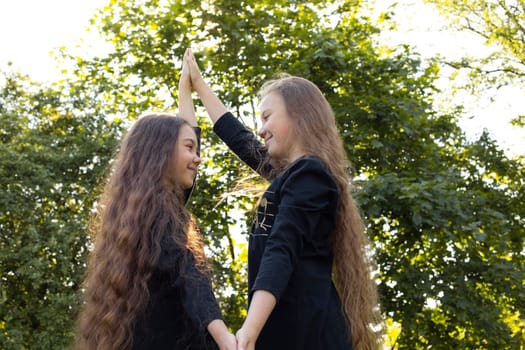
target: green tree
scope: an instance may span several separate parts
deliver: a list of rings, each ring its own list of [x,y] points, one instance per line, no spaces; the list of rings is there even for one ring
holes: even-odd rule
[[[384,313],[402,325],[402,331],[396,343],[399,348],[410,347],[474,348],[515,347],[523,340],[522,271],[523,206],[521,201],[523,163],[519,160],[509,160],[486,135],[473,143],[468,143],[456,122],[459,111],[449,115],[435,111],[432,102],[433,84],[439,72],[436,63],[423,64],[415,53],[403,48],[389,50],[374,44],[373,37],[378,31],[364,14],[364,4],[358,1],[318,2],[255,1],[171,2],[165,5],[157,1],[116,1],[98,15],[96,23],[115,46],[115,53],[108,56],[103,66],[87,61],[85,67],[96,73],[107,67],[119,72],[113,79],[141,81],[140,89],[147,89],[143,96],[175,86],[177,73],[173,71],[172,55],[180,56],[189,44],[202,54],[201,65],[221,96],[244,121],[254,125],[255,93],[262,81],[281,71],[307,77],[319,85],[334,106],[359,185],[356,192],[370,226],[369,231],[379,264]],[[245,168],[228,159],[223,146],[219,144],[208,153],[213,171],[201,180],[216,184],[202,192],[222,198],[235,179],[245,175]],[[199,216],[210,241],[232,240],[226,229],[231,223],[231,207],[214,207],[208,201]],[[213,245],[215,258],[225,257],[223,245]],[[231,287],[218,282],[219,289]],[[194,201],[201,200],[198,190]],[[214,178],[214,171],[224,175]]]
[[[389,340],[393,348],[482,349],[518,349],[524,341],[523,246],[525,212],[523,158],[509,159],[486,134],[470,143],[457,125],[460,109],[447,114],[436,110],[432,99],[440,67],[434,61],[422,62],[417,54],[404,47],[390,48],[375,42],[377,27],[366,15],[366,2],[352,0],[299,2],[269,1],[113,0],[93,18],[93,24],[114,48],[105,56],[93,58],[69,57],[77,62],[70,88],[54,90],[53,96],[60,97],[55,118],[78,126],[67,133],[45,113],[35,114],[48,122],[54,140],[68,140],[92,150],[84,159],[89,185],[84,183],[88,196],[82,204],[86,211],[97,198],[96,186],[110,158],[114,133],[120,126],[97,116],[101,115],[128,123],[148,109],[175,108],[178,67],[185,48],[191,46],[200,54],[199,61],[206,76],[231,109],[247,124],[256,127],[256,91],[262,82],[280,71],[303,76],[320,86],[334,108],[356,180],[355,193],[367,222],[372,248],[378,262],[378,278],[384,314],[401,329],[398,336]],[[234,234],[234,225],[245,231],[250,222],[254,199],[245,186],[261,184],[212,134],[209,123],[203,122],[203,165],[189,209],[197,216],[213,262],[215,287],[228,323],[234,330],[241,324],[246,304],[245,243]],[[75,217],[75,227],[64,226],[62,231],[79,240],[78,246],[70,243],[68,254],[74,253],[76,270],[82,270],[87,244],[85,233],[88,211]],[[15,342],[25,338],[21,334],[61,333],[24,322],[4,322],[2,330]],[[54,307],[54,312],[65,320],[73,315],[78,288],[56,287],[66,297],[68,308]],[[34,315],[33,309],[22,309],[32,297],[21,292],[10,308],[21,309],[20,318]],[[25,123],[14,120],[33,136],[40,135],[34,121]],[[46,172],[58,168],[56,163],[34,159]],[[55,154],[51,138],[42,141],[44,154]],[[13,266],[2,270],[2,277],[19,275]],[[13,201],[23,208],[30,205],[24,196]],[[88,111],[86,117],[68,118],[71,112]],[[78,287],[81,272],[67,275]],[[40,105],[37,95],[30,94],[28,105]],[[38,267],[40,275],[52,271],[48,265]],[[21,98],[11,98],[12,106],[23,106]],[[90,143],[98,140],[108,148],[100,149]],[[58,177],[48,183],[72,183]],[[16,222],[6,215],[5,226]],[[67,215],[56,222],[65,226]],[[16,256],[16,252],[6,251],[5,256]],[[23,215],[19,222],[32,222]],[[32,226],[33,232],[39,232],[41,226]],[[76,197],[68,191],[63,198]],[[14,164],[24,164],[16,157]],[[50,193],[50,186],[41,192]]]
[[[98,183],[106,168],[115,143],[115,134],[118,129],[117,124],[108,123],[97,114],[96,102],[90,103],[83,99],[81,90],[70,87],[66,93],[60,88],[45,87],[31,81],[26,77],[14,74],[3,74],[4,84],[0,90],[0,177],[0,349],[57,349],[66,347],[71,338],[79,290],[85,265],[85,253],[88,246],[85,231]]]
[[[448,115],[435,110],[431,100],[439,70],[436,62],[422,63],[417,54],[405,48],[389,49],[373,43],[378,30],[364,14],[365,4],[358,1],[319,2],[256,1],[172,2],[165,5],[157,1],[116,1],[99,14],[95,22],[115,46],[115,53],[107,57],[106,65],[119,71],[118,79],[131,80],[138,73],[142,82],[150,82],[152,92],[176,86],[172,62],[165,59],[173,54],[180,56],[184,48],[191,45],[201,54],[200,64],[219,94],[244,121],[254,126],[255,92],[262,82],[281,70],[309,78],[321,87],[334,107],[358,183],[356,195],[360,200],[379,265],[379,278],[385,314],[401,325],[401,332],[395,343],[398,348],[517,348],[523,340],[523,275],[521,268],[523,261],[523,159],[509,160],[486,134],[474,142],[468,142],[457,124],[460,109]],[[245,175],[246,170],[225,155],[224,146],[218,145],[210,153],[210,176],[201,179],[217,185],[205,190],[206,195],[224,196],[235,179]],[[226,206],[213,210],[210,202],[198,216],[204,224],[207,237],[228,237],[227,225],[217,224],[232,217]],[[86,62],[93,72],[104,70],[104,66]],[[226,256],[214,249],[214,258]],[[229,176],[213,177],[215,171]],[[219,290],[227,286],[217,282]],[[198,190],[194,200],[201,200]]]

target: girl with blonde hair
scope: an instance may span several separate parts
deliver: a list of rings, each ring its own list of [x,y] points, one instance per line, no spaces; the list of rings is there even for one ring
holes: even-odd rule
[[[376,285],[372,277],[373,266],[367,247],[364,225],[357,206],[350,192],[350,180],[346,171],[347,159],[331,107],[317,86],[305,79],[291,76],[268,82],[261,89],[260,113],[261,125],[258,134],[264,141],[264,145],[229,112],[203,79],[192,52],[188,50],[184,57],[191,69],[192,88],[196,91],[214,124],[214,131],[240,159],[271,182],[259,203],[256,217],[249,236],[248,274],[249,304],[247,318],[237,334],[238,349],[309,349],[313,350],[348,349],[377,349],[381,342],[381,337],[374,329],[381,321]]]

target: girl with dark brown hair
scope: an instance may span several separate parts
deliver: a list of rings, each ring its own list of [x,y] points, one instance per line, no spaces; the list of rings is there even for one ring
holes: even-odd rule
[[[297,77],[288,77],[268,82],[262,87],[260,109],[261,126],[257,134],[264,140],[264,145],[229,112],[203,79],[192,53],[188,51],[185,56],[191,71],[192,85],[214,123],[214,131],[241,159],[271,183],[259,202],[256,218],[249,237],[248,271],[249,307],[246,321],[237,333],[238,349],[287,350],[375,349],[380,347],[382,323],[376,285],[372,278],[373,265],[359,210],[350,192],[350,179],[346,171],[348,162],[331,107],[319,89],[310,81]]]
[[[183,67],[179,88],[179,117],[166,113],[144,115],[137,120],[123,139],[102,197],[98,205],[98,213],[94,232],[94,247],[90,254],[85,282],[84,301],[79,318],[75,349],[92,350],[142,349],[146,350],[179,349],[217,349],[235,349],[236,341],[223,322],[220,310],[213,293],[199,232],[185,204],[193,187],[199,163],[200,130],[197,126],[191,96],[191,84],[187,67]]]

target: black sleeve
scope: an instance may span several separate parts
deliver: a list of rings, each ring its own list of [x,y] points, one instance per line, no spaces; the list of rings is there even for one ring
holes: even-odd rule
[[[236,118],[230,112],[226,112],[223,116],[220,117],[214,125],[214,131],[227,145],[237,156],[251,168],[259,173],[263,177],[268,178],[272,169],[270,165],[268,164],[261,166],[267,155],[267,151],[263,144],[257,139],[255,134],[249,130]]]
[[[200,155],[201,139],[201,128],[199,127],[193,127],[194,130],[196,134],[198,144],[197,147],[197,155],[201,156]],[[187,204],[192,193],[195,185],[196,178],[195,177],[192,187],[186,190],[185,189],[184,196],[185,200],[184,203]]]
[[[301,255],[303,241],[319,239],[316,235],[319,222],[323,213],[333,209],[339,195],[339,190],[333,178],[320,161],[300,160],[289,171],[281,186],[280,195],[281,199],[272,229],[267,241],[257,276],[254,285],[250,291],[251,294],[256,290],[265,290],[270,292],[279,300],[291,277],[298,257]]]
[[[184,292],[182,293],[183,297],[182,301],[184,308],[194,324],[202,331],[205,331],[209,323],[216,319],[222,319],[222,315],[218,304],[214,295],[210,278],[197,268],[193,254],[191,252],[187,252],[184,257],[183,262],[183,268],[179,277],[182,281],[181,282]]]
[[[162,244],[162,251],[159,261],[158,268],[163,271],[169,274],[170,286],[181,290],[181,303],[192,322],[200,331],[205,332],[207,327],[210,322],[216,319],[222,319],[222,315],[214,294],[212,288],[211,280],[206,274],[199,270],[196,265],[194,256],[190,251],[181,247],[170,237],[164,237]]]

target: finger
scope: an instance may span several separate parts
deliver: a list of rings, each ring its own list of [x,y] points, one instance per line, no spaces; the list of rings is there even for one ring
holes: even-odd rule
[[[190,50],[190,57],[192,61],[196,62],[196,59],[194,53],[193,54],[192,50]]]

